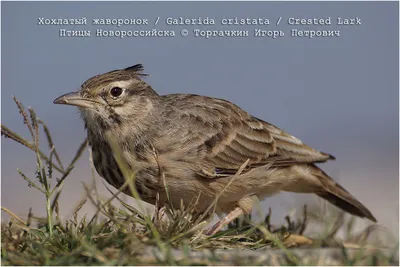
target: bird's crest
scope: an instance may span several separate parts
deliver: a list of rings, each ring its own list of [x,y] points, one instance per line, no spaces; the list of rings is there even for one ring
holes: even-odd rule
[[[141,73],[144,69],[142,64],[137,64],[132,66],[131,66],[124,69],[114,70],[107,73],[101,74],[93,77],[89,79],[82,84],[82,88],[91,88],[92,91],[94,87],[95,88],[100,88],[105,84],[110,83],[108,82],[128,80],[134,78],[139,78],[145,76],[150,76],[147,74]]]
[[[131,66],[124,69],[124,70],[129,72],[133,72],[137,75],[142,76],[150,76],[147,74],[143,73],[144,69],[143,65],[141,64],[138,64]]]

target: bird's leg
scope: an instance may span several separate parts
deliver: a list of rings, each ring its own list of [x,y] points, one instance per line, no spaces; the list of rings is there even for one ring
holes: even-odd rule
[[[227,225],[234,220],[240,216],[244,214],[244,210],[242,208],[238,207],[235,208],[235,209],[228,214],[224,218],[220,220],[213,226],[208,230],[206,232],[207,235],[213,235],[223,228],[223,227]]]

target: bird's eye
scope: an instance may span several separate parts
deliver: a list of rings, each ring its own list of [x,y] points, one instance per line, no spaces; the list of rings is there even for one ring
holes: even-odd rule
[[[118,87],[113,87],[110,92],[113,97],[118,97],[122,94],[123,90],[122,88]]]

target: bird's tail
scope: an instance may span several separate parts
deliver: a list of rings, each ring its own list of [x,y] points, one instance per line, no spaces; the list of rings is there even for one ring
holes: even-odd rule
[[[331,178],[317,166],[314,165],[312,166],[314,174],[320,181],[322,185],[320,189],[315,192],[318,196],[324,199],[343,210],[352,214],[363,218],[367,218],[373,222],[377,222],[376,218],[372,214],[363,204],[356,199],[345,189]]]
[[[370,211],[361,203],[356,199],[345,189],[314,164],[307,164],[303,165],[297,165],[292,167],[291,171],[297,173],[296,178],[293,182],[285,186],[282,190],[285,191],[300,193],[314,193],[332,204],[345,211],[352,214],[363,218],[367,218],[374,222],[377,221]]]

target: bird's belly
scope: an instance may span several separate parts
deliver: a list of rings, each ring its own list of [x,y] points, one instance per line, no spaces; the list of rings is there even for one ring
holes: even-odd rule
[[[247,173],[235,178],[231,177],[219,178],[203,178],[196,176],[194,172],[189,168],[185,168],[185,164],[172,164],[166,166],[180,166],[173,168],[163,168],[163,173],[160,174],[158,165],[148,165],[137,173],[135,181],[136,188],[142,200],[150,204],[155,204],[158,192],[159,196],[160,205],[164,205],[168,204],[167,189],[170,196],[170,200],[174,208],[179,208],[182,204],[186,207],[192,206],[197,212],[204,212],[211,205],[216,205],[217,209],[222,210],[230,210],[240,199],[249,195],[255,195],[261,198],[271,195],[280,191],[280,183],[271,178],[275,176],[273,172],[260,174],[256,169]],[[118,189],[124,184],[125,180],[120,171],[114,159],[109,155],[93,150],[93,161],[96,169],[100,176],[104,178],[109,184]],[[128,187],[123,192],[128,195],[133,195]],[[215,201],[218,196],[218,202]]]

